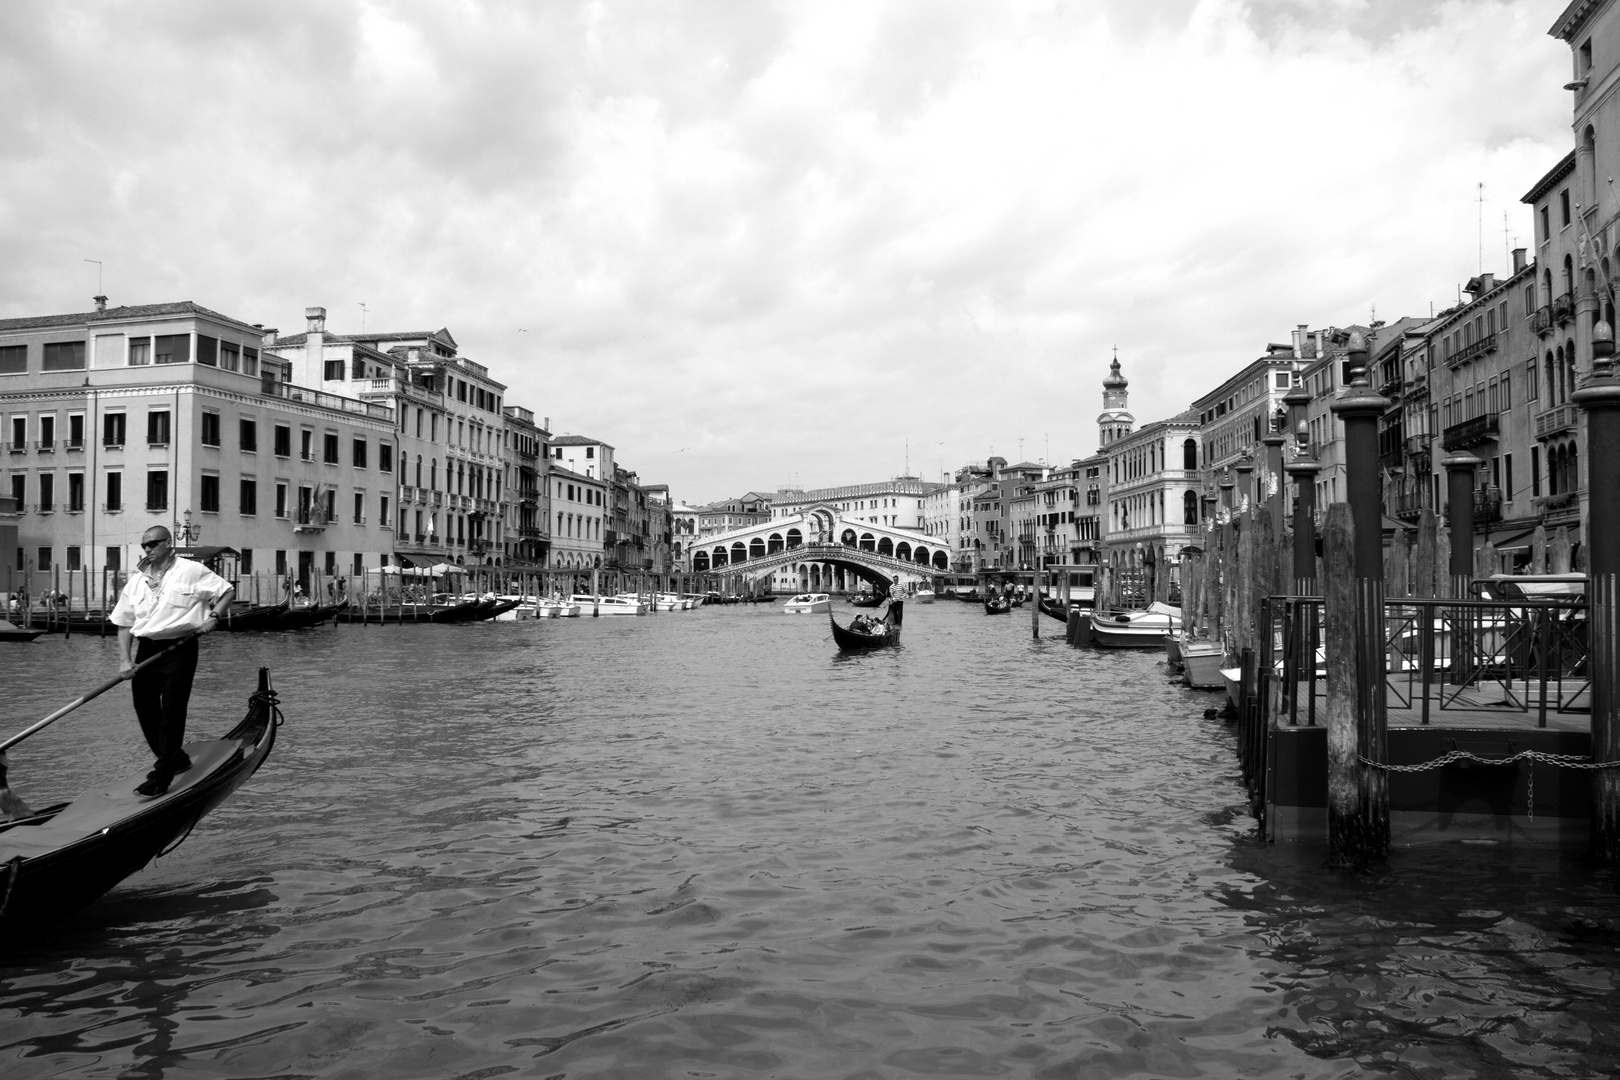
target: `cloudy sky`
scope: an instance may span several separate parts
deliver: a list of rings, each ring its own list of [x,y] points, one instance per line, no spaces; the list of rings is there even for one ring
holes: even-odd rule
[[[1455,302],[1459,284],[1481,269],[1501,271],[1531,228],[1519,197],[1571,147],[1568,47],[1545,34],[1565,0],[1067,0],[1063,2],[404,2],[11,2],[0,8],[0,317],[86,311],[99,279],[114,305],[187,299],[247,321],[301,331],[305,306],[325,305],[333,332],[444,327],[556,433],[588,434],[616,445],[620,462],[692,503],[793,483],[813,487],[887,479],[909,468],[926,479],[988,455],[1059,462],[1094,451],[1101,380],[1117,345],[1139,422],[1171,415],[1302,322],[1317,326],[1427,313]]]

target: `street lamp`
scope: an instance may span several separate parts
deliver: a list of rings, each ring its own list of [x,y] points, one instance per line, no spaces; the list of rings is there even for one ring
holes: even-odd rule
[[[176,523],[174,530],[174,536],[185,546],[191,546],[201,539],[202,533],[200,523],[193,524],[192,519],[192,513],[188,508],[183,515],[183,522]]]

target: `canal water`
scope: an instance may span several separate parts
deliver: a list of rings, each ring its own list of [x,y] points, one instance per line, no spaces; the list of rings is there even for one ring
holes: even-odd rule
[[[1620,909],[1609,877],[1548,855],[1475,845],[1404,852],[1376,876],[1327,872],[1319,852],[1258,844],[1237,780],[1230,729],[1204,714],[1217,700],[1170,685],[1159,656],[1070,650],[1050,619],[1034,642],[1027,613],[988,618],[974,605],[908,606],[903,649],[838,656],[823,617],[788,617],[772,606],[713,608],[643,618],[372,628],[210,637],[192,704],[193,732],[220,733],[241,716],[258,664],[269,665],[287,718],[268,764],[180,847],[50,934],[5,944],[0,964],[0,1077],[1178,1077],[1596,1077],[1620,1072]],[[147,764],[122,687],[12,751],[12,788],[38,807]],[[4,647],[0,687],[9,732],[115,671],[111,642],[80,638]]]

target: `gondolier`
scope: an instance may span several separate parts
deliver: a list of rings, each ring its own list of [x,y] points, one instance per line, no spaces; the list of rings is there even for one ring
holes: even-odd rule
[[[888,589],[888,599],[891,605],[891,609],[895,605],[903,603],[906,598],[906,593],[898,575],[894,575],[891,584]]]
[[[124,671],[166,649],[164,657],[131,678],[133,704],[145,738],[155,757],[153,768],[135,793],[148,798],[166,794],[174,776],[192,767],[183,746],[188,704],[198,657],[198,635],[213,630],[221,613],[229,608],[234,587],[198,561],[176,558],[169,529],[159,526],[146,530],[141,545],[144,555],[122,591],[110,619],[118,628],[120,671]]]

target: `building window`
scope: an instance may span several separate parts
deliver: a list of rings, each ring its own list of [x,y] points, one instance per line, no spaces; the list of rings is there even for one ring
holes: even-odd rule
[[[1571,222],[1571,202],[1568,189],[1564,189],[1559,194],[1561,217],[1561,226],[1568,226]]]
[[[68,474],[68,512],[79,513],[84,511],[84,473],[73,472]]]
[[[1531,488],[1532,497],[1540,497],[1541,490],[1540,447],[1532,445],[1530,448]]]
[[[308,429],[301,429],[300,457],[302,461],[313,461],[313,431]]]
[[[379,501],[379,526],[386,527],[392,522],[389,514],[390,506],[390,501],[388,495],[381,495]]]
[[[256,421],[244,418],[239,420],[239,438],[240,450],[244,452],[257,452]]]
[[[151,363],[151,339],[147,337],[130,339],[128,349],[128,366],[145,366]]]
[[[329,432],[324,434],[323,443],[323,454],[324,462],[330,464],[339,464],[339,435]]]
[[[245,516],[256,516],[256,479],[241,478],[239,486],[239,512]]]
[[[105,480],[106,500],[105,509],[110,512],[117,512],[122,511],[121,472],[113,471],[107,473]]]
[[[288,484],[284,482],[278,482],[276,486],[275,499],[275,517],[281,519],[288,518]]]
[[[104,432],[104,446],[111,448],[124,446],[126,423],[125,413],[109,413],[103,416]]]
[[[22,345],[0,347],[0,374],[16,374],[27,373],[27,347]]]
[[[164,511],[168,509],[168,470],[154,470],[147,473],[147,486],[146,507],[147,511]]]
[[[67,445],[68,449],[81,449],[84,445],[84,414],[71,414],[69,418],[69,433]]]
[[[289,457],[291,452],[290,427],[277,424],[274,428],[274,443],[273,452],[275,456],[284,458]]]
[[[218,340],[208,336],[198,335],[197,340],[197,363],[218,367]]]
[[[202,512],[219,513],[219,476],[205,474],[200,477],[200,508]]]
[[[202,445],[216,447],[220,446],[220,415],[216,412],[204,411],[201,415],[201,427],[200,440]]]
[[[354,513],[353,522],[356,524],[365,524],[365,519],[364,509],[365,499],[364,494],[360,492],[354,492]]]
[[[342,360],[326,360],[323,366],[323,377],[325,381],[344,381],[344,364]]]
[[[361,438],[354,438],[352,449],[352,461],[353,467],[362,469],[367,468],[368,448],[367,440]]]
[[[39,496],[40,500],[38,508],[40,513],[49,513],[54,511],[54,473],[44,472],[39,475]]]
[[[386,442],[379,443],[379,470],[383,472],[393,472],[393,444]]]
[[[148,421],[147,444],[154,446],[167,446],[170,440],[170,413],[166,410],[154,410],[148,412]]]
[[[224,370],[235,372],[240,370],[240,347],[234,343],[221,341],[219,349],[219,366]]]
[[[251,576],[253,572],[253,549],[249,548],[242,548],[239,554],[239,571],[242,576]]]
[[[159,336],[154,339],[154,363],[159,364],[190,363],[190,335],[171,335],[169,336]]]
[[[105,548],[105,569],[110,572],[116,573],[121,570],[121,548],[114,546],[109,546]]]
[[[242,346],[242,374],[249,376],[257,376],[259,372],[259,353],[257,348]]]
[[[41,547],[37,549],[37,558],[36,565],[38,570],[43,571],[49,571],[52,567],[52,548],[48,547]]]
[[[279,577],[284,577],[287,572],[287,564],[286,551],[282,549],[277,549],[275,553],[275,574]]]
[[[44,345],[42,370],[47,371],[81,370],[86,367],[86,349],[84,341],[49,343]]]

